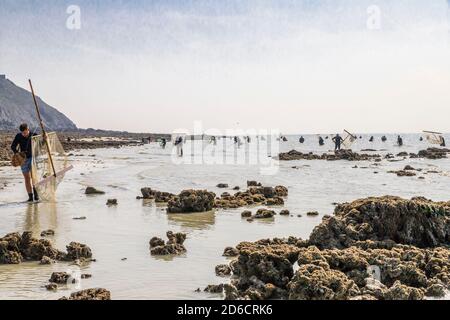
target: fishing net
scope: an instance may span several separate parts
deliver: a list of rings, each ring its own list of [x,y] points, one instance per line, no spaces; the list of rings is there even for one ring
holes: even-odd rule
[[[342,138],[343,140],[342,145],[343,145],[345,149],[350,149],[352,145],[356,140],[356,136],[346,131],[344,131],[343,135],[342,133]]]
[[[32,178],[41,200],[50,201],[54,201],[55,199],[57,187],[64,177],[65,173],[73,167],[68,164],[67,156],[55,132],[50,133],[47,133],[48,149],[46,143],[41,135],[34,136],[32,139],[32,152],[33,156],[32,161]],[[51,158],[49,155],[50,152]]]
[[[424,132],[426,138],[429,143],[437,145],[441,145],[443,142],[443,137],[438,133],[428,132]]]

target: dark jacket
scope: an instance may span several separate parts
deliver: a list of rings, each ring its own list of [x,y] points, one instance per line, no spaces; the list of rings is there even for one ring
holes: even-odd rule
[[[31,158],[32,156],[32,143],[31,141],[32,137],[38,135],[34,133],[30,133],[27,139],[21,134],[23,133],[18,133],[15,137],[11,145],[11,149],[14,153],[21,152],[25,152],[27,158]],[[17,148],[19,145],[19,151]]]

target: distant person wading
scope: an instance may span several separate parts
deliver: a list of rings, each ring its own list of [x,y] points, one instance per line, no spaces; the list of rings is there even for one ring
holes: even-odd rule
[[[20,155],[24,155],[24,161],[21,165],[21,170],[24,177],[26,190],[28,194],[28,202],[37,201],[40,199],[37,192],[32,183],[32,178],[31,174],[32,166],[32,137],[37,135],[35,133],[31,133],[26,123],[20,125],[19,130],[21,131],[15,137],[11,145],[11,149],[14,153],[14,156],[17,157]]]
[[[177,155],[180,157],[184,156],[183,155],[183,138],[180,136],[178,136],[175,140],[174,145],[176,146],[177,150]]]
[[[319,145],[322,146],[324,145],[324,139],[321,137],[319,137]]]

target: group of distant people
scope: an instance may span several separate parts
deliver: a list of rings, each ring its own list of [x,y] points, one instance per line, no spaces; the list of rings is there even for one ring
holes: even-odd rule
[[[184,140],[182,136],[177,136],[174,141],[174,145],[177,149],[177,155],[183,157],[183,148]],[[341,150],[342,144],[346,141],[339,135],[341,134],[337,134],[331,139],[334,144],[334,150],[337,151]],[[234,144],[241,146],[242,142],[239,136],[232,137]],[[403,146],[404,142],[402,137],[399,134],[397,137],[397,146]],[[160,139],[160,144],[163,149],[166,147],[167,141],[165,138]],[[217,140],[215,136],[210,136],[210,143],[217,145]],[[321,146],[325,145],[325,141],[322,136],[319,136],[319,145]],[[441,136],[441,142],[440,146],[445,148],[446,144],[445,139]],[[250,136],[242,137],[248,143],[252,142]],[[299,143],[303,144],[306,140],[302,135],[299,139]],[[288,141],[285,136],[280,136],[279,140],[284,142]],[[381,142],[386,142],[387,138],[384,134],[381,138]],[[369,142],[374,142],[375,138],[372,135],[369,139]],[[420,137],[420,141],[423,141],[423,137]],[[324,138],[328,140],[328,136]],[[361,135],[359,139],[362,139]],[[355,136],[354,139],[358,139]]]
[[[335,145],[335,151],[341,150],[341,146],[342,144],[345,140],[338,134],[332,138],[332,140]],[[397,145],[399,146],[403,146],[404,144],[403,138],[399,135],[397,137]],[[321,146],[325,145],[325,141],[322,136],[319,136],[319,140],[318,141],[320,146]],[[440,144],[441,147],[445,147],[446,143],[444,137],[440,136],[441,143]],[[305,139],[302,135],[299,139],[299,143],[303,144],[304,142],[305,144]],[[381,138],[382,143],[383,142],[387,142],[387,138],[384,134]],[[375,139],[373,135],[369,138],[369,142],[374,142]],[[423,137],[420,137],[420,141],[423,141]],[[325,138],[328,139],[328,136]],[[362,138],[361,136],[360,139]]]

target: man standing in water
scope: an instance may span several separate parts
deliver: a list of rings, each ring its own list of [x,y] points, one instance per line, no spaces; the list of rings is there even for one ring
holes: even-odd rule
[[[179,136],[177,137],[176,138],[174,144],[176,146],[177,150],[177,154],[179,157],[183,157],[183,137]]]
[[[14,139],[11,146],[11,150],[16,154],[19,152],[18,148],[19,146],[20,152],[24,153],[26,158],[24,162],[21,166],[21,170],[24,177],[25,182],[25,186],[29,197],[27,202],[32,202],[33,200],[38,201],[39,197],[34,186],[32,186],[31,168],[32,166],[32,145],[31,140],[33,136],[36,136],[36,134],[31,134],[27,124],[26,123],[19,125],[20,133],[17,134]]]
[[[403,146],[403,140],[401,136],[399,135],[398,134],[397,142],[398,146]]]
[[[335,151],[337,151],[341,150],[341,143],[344,141],[339,134],[335,134],[337,135],[331,140],[335,143]]]

